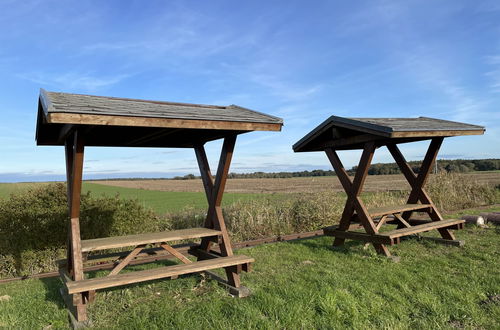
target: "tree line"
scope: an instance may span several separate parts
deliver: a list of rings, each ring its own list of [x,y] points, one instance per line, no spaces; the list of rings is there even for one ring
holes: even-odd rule
[[[448,160],[441,159],[436,162],[434,170],[439,172],[443,171],[457,173],[463,173],[475,171],[489,171],[500,170],[500,159],[486,159],[464,160],[462,159]],[[229,173],[228,178],[282,178],[305,177],[333,176],[337,174],[332,170],[326,170],[316,169],[318,170],[307,171],[281,172],[267,172],[239,173]],[[368,172],[371,175],[378,175],[397,174],[401,173],[396,163],[377,163],[371,165]],[[196,179],[201,177],[193,174],[189,174],[184,176],[177,176],[171,179],[178,180],[183,180]],[[410,161],[409,164],[417,174],[421,165],[421,161]],[[355,173],[357,166],[346,171],[351,175]]]

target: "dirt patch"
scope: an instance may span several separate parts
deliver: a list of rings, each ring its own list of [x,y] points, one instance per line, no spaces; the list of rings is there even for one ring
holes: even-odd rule
[[[481,305],[490,305],[488,304],[500,305],[500,294],[493,294],[487,296],[487,299],[481,301],[480,304]]]

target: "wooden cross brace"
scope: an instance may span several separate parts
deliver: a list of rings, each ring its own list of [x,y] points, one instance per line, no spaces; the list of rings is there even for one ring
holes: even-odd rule
[[[412,188],[406,204],[413,204],[419,201],[423,204],[429,204],[431,209],[428,213],[432,221],[441,221],[443,218],[433,202],[424,188],[429,176],[432,171],[432,167],[437,157],[437,155],[444,139],[443,137],[440,137],[432,139],[421,166],[418,175],[416,175],[402,154],[396,144],[388,144],[387,147],[405,177]],[[455,240],[453,233],[449,230],[445,228],[439,228],[438,230],[443,239]],[[413,212],[411,211],[407,211],[402,214],[402,218],[405,220],[409,220]]]
[[[335,149],[331,147],[324,149],[347,195],[347,200],[337,231],[348,231],[353,219],[359,219],[367,234],[376,236],[383,224],[387,222],[387,216],[383,215],[376,225],[360,197],[362,190],[376,147],[375,142],[371,141],[364,144],[362,155],[356,172],[353,180],[350,179]],[[396,145],[397,144],[388,144],[387,147],[412,188],[406,204],[415,204],[420,201],[421,203],[430,205],[427,211],[432,221],[439,221],[444,220],[425,190],[424,186],[427,181],[438,152],[444,138],[442,137],[432,139],[421,166],[418,175],[415,174]],[[411,227],[409,220],[414,211],[406,211],[401,214],[397,212],[394,213],[394,219],[399,222],[399,228],[407,228]],[[384,244],[376,243],[374,238],[373,245],[378,253],[388,256],[390,256],[390,253]],[[455,238],[448,228],[437,228],[443,239],[450,240],[454,240]],[[338,246],[343,245],[345,238],[341,237],[335,237],[333,245]]]
[[[365,144],[361,158],[353,182],[349,177],[336,151],[332,148],[324,149],[347,195],[347,201],[339,225],[338,230],[345,231],[349,229],[350,224],[355,212],[366,232],[373,235],[379,232],[374,222],[360,197],[362,190],[376,147],[374,142],[369,142]],[[378,253],[390,256],[390,253],[384,244],[374,243],[373,244]],[[335,246],[343,245],[345,238],[336,237],[333,244]]]
[[[221,204],[234,148],[236,140],[236,135],[225,138],[223,144],[216,176],[214,179],[211,173],[205,150],[203,145],[196,146],[195,151],[208,203],[208,210],[204,225],[207,228],[221,231],[221,239],[219,243],[222,256],[232,256],[233,252],[222,211]],[[225,269],[228,279],[229,284],[237,288],[240,286],[240,280],[238,272],[232,266]],[[213,242],[208,238],[203,238],[200,249],[205,252],[209,252]],[[201,260],[201,256],[197,259]]]

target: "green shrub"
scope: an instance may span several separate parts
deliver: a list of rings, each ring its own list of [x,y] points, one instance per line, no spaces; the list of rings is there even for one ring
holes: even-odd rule
[[[67,209],[66,186],[59,183],[33,188],[27,191],[14,194],[8,199],[0,199],[0,268],[2,273],[13,274],[13,269],[19,274],[31,273],[35,270],[53,268],[53,261],[65,255],[59,251],[63,249],[66,243],[69,218]],[[81,235],[83,239],[131,234],[135,233],[157,231],[159,218],[150,210],[145,208],[135,200],[125,200],[118,197],[94,197],[89,193],[81,195],[81,214],[80,219]],[[15,266],[11,265],[9,261],[15,260]]]

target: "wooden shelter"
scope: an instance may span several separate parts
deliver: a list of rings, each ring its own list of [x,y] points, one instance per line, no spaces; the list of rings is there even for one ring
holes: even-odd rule
[[[458,243],[450,229],[461,229],[465,220],[444,220],[424,188],[441,145],[445,137],[464,135],[482,135],[485,127],[424,117],[414,118],[347,118],[332,116],[325,121],[293,145],[293,151],[301,152],[325,151],[348,197],[339,225],[325,228],[324,234],[335,237],[333,246],[343,245],[345,239],[361,240],[373,244],[377,252],[386,256],[391,256],[386,246],[400,243],[401,238],[406,236],[437,229],[441,235],[444,242],[455,245]],[[383,146],[387,147],[411,187],[411,191],[406,204],[372,209],[367,209],[360,196],[375,150]],[[415,173],[405,159],[397,144],[429,140],[430,144],[419,171]],[[338,155],[337,150],[354,150],[360,148],[363,152],[353,180],[349,177]],[[426,212],[431,220],[411,219],[413,212]],[[381,227],[386,223],[397,224],[397,229],[380,232]]]
[[[237,135],[253,131],[280,131],[283,124],[282,119],[233,105],[227,106],[200,105],[49,92],[42,89],[39,98],[36,139],[38,145],[56,145],[65,146],[70,221],[66,261],[62,263],[60,273],[65,284],[64,291],[71,317],[78,322],[87,320],[86,307],[93,299],[96,290],[163,278],[174,278],[180,275],[199,272],[217,268],[224,268],[227,275],[226,285],[237,295],[241,290],[239,273],[249,270],[254,259],[243,255],[233,255],[231,243],[224,221],[221,205],[222,198]],[[81,188],[85,146],[194,148],[209,205],[204,227],[155,233],[81,240],[79,220]],[[133,247],[131,252],[118,260],[114,269],[105,277],[86,279],[83,270],[86,253],[123,247]],[[180,260],[182,264],[120,274],[122,269],[135,260],[148,245],[157,245]],[[205,142],[224,139],[216,177],[212,176],[204,147]],[[191,247],[188,252],[198,258],[194,263],[168,242],[201,238],[201,243]],[[214,250],[214,244],[218,244],[220,251]]]

